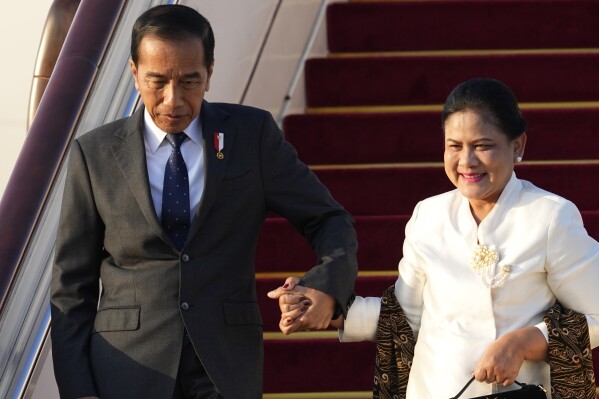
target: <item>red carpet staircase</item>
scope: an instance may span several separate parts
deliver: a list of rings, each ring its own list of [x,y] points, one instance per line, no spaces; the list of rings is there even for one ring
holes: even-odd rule
[[[327,14],[329,57],[308,60],[305,66],[307,114],[288,116],[284,122],[285,137],[296,146],[301,159],[312,167],[334,195],[355,217],[358,234],[360,274],[355,291],[362,296],[378,296],[397,278],[396,266],[401,256],[405,224],[417,200],[452,189],[442,167],[441,106],[450,90],[461,81],[478,76],[498,78],[514,89],[530,126],[524,163],[516,168],[518,176],[574,201],[582,212],[588,232],[599,240],[599,4],[597,0],[377,1],[360,0],[330,4]],[[278,306],[266,298],[266,292],[277,286],[289,275],[299,275],[314,263],[314,255],[301,237],[284,220],[274,217],[266,221],[256,258],[259,297],[265,326],[265,398],[370,398],[374,363],[373,343],[339,344],[335,331],[302,333],[286,337],[278,332]],[[595,365],[599,365],[599,351],[595,351]]]

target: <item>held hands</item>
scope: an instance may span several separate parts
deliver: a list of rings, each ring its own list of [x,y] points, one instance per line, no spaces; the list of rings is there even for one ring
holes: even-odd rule
[[[473,374],[476,380],[480,382],[497,383],[506,386],[513,384],[516,378],[524,360],[537,361],[544,361],[547,359],[548,345],[542,332],[537,327],[526,327],[504,335],[499,338],[492,344],[488,348],[480,360]]]
[[[268,297],[272,299],[278,299],[281,312],[281,319],[279,325],[282,332],[287,335],[296,331],[309,330],[313,329],[318,330],[326,329],[330,324],[336,303],[336,300],[331,296],[321,291],[305,287],[298,285],[301,279],[297,278],[291,277],[286,280],[284,285],[268,293]]]

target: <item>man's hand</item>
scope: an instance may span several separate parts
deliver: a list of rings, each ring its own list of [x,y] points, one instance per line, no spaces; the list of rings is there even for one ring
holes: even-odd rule
[[[287,335],[296,331],[309,330],[322,330],[328,328],[332,318],[336,304],[335,298],[321,291],[301,286],[299,284],[300,279],[291,277],[286,280],[284,285],[268,293],[268,296],[272,299],[279,299],[279,305],[282,313],[279,325],[282,332]]]

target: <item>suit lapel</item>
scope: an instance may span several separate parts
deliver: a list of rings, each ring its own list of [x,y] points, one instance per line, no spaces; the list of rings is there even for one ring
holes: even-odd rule
[[[162,227],[155,211],[148,180],[144,141],[143,136],[143,121],[144,109],[142,107],[129,118],[121,129],[114,133],[121,140],[110,147],[114,158],[130,188],[144,216],[153,230],[164,241],[170,245],[172,244]]]
[[[190,227],[189,237],[192,237],[198,230],[213,204],[220,185],[223,179],[230,158],[229,156],[234,138],[235,129],[226,126],[224,122],[229,114],[205,101],[204,100],[201,110],[201,116],[202,130],[205,143],[205,160],[206,172],[205,170],[206,181],[202,200]],[[224,156],[221,160],[217,156],[217,150],[214,144],[214,133],[224,133],[224,147],[222,151]]]

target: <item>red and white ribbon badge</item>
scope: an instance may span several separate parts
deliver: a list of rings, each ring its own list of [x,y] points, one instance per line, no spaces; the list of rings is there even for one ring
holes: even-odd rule
[[[216,155],[218,159],[223,159],[224,157],[224,153],[223,155],[222,151],[224,148],[224,133],[219,132],[215,132],[214,135],[214,147],[217,152]]]

